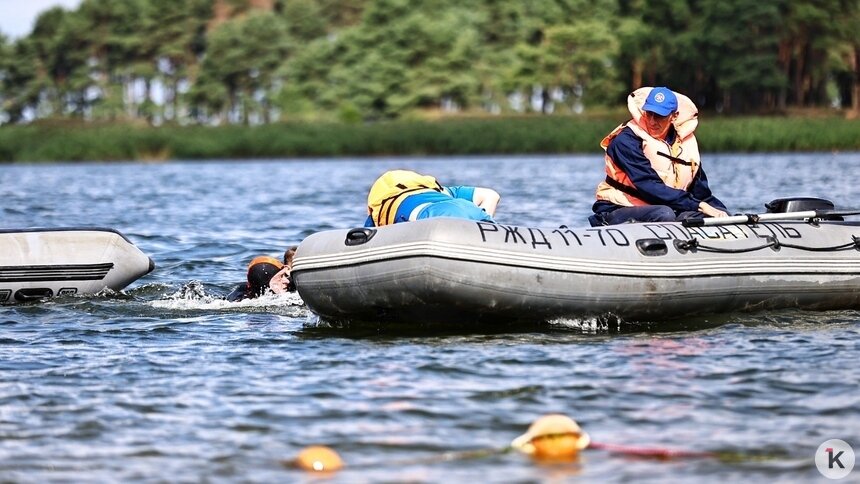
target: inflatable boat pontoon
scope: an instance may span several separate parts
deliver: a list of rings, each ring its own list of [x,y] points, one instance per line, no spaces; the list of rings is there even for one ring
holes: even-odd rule
[[[557,318],[613,315],[627,321],[659,321],[701,314],[786,308],[823,309],[860,309],[860,223],[812,219],[691,227],[678,223],[642,223],[580,228],[537,228],[439,218],[399,224],[373,229],[332,230],[311,235],[298,247],[292,273],[300,295],[311,310],[326,320],[443,324],[550,321]]]
[[[92,294],[107,288],[119,291],[155,268],[154,262],[120,233],[112,229],[96,228],[69,228],[40,229],[0,230],[0,305],[31,301],[61,295]]]

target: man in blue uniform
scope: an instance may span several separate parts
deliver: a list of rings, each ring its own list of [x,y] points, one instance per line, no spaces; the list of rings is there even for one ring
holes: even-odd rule
[[[609,225],[627,222],[677,221],[692,218],[728,216],[725,205],[711,193],[706,175],[702,167],[694,131],[698,123],[698,112],[691,100],[664,87],[646,87],[633,92],[628,99],[628,107],[633,119],[612,131],[600,144],[605,150],[606,178],[598,187],[592,215],[589,219],[592,225]]]

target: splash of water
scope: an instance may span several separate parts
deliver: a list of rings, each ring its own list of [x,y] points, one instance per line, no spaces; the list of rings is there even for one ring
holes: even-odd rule
[[[578,318],[558,318],[548,321],[549,325],[555,327],[568,330],[574,330],[589,334],[602,334],[612,332],[619,332],[622,328],[622,321],[618,318],[612,315],[597,316]]]
[[[154,308],[173,310],[226,310],[256,308],[287,307],[304,306],[304,302],[297,293],[274,294],[270,293],[264,294],[257,298],[231,302],[218,295],[208,294],[203,284],[199,281],[190,281],[174,293],[148,303]]]

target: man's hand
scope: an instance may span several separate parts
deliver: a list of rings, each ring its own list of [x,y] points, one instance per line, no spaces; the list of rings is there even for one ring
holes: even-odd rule
[[[725,212],[715,208],[709,204],[705,202],[700,202],[699,207],[699,211],[710,217],[720,218],[730,216]]]

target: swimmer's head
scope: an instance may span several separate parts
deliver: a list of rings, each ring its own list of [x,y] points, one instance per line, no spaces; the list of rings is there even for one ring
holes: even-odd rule
[[[260,256],[254,258],[248,265],[247,279],[249,288],[252,294],[256,296],[261,294],[267,290],[272,277],[284,267],[282,263],[276,259],[268,256]]]

